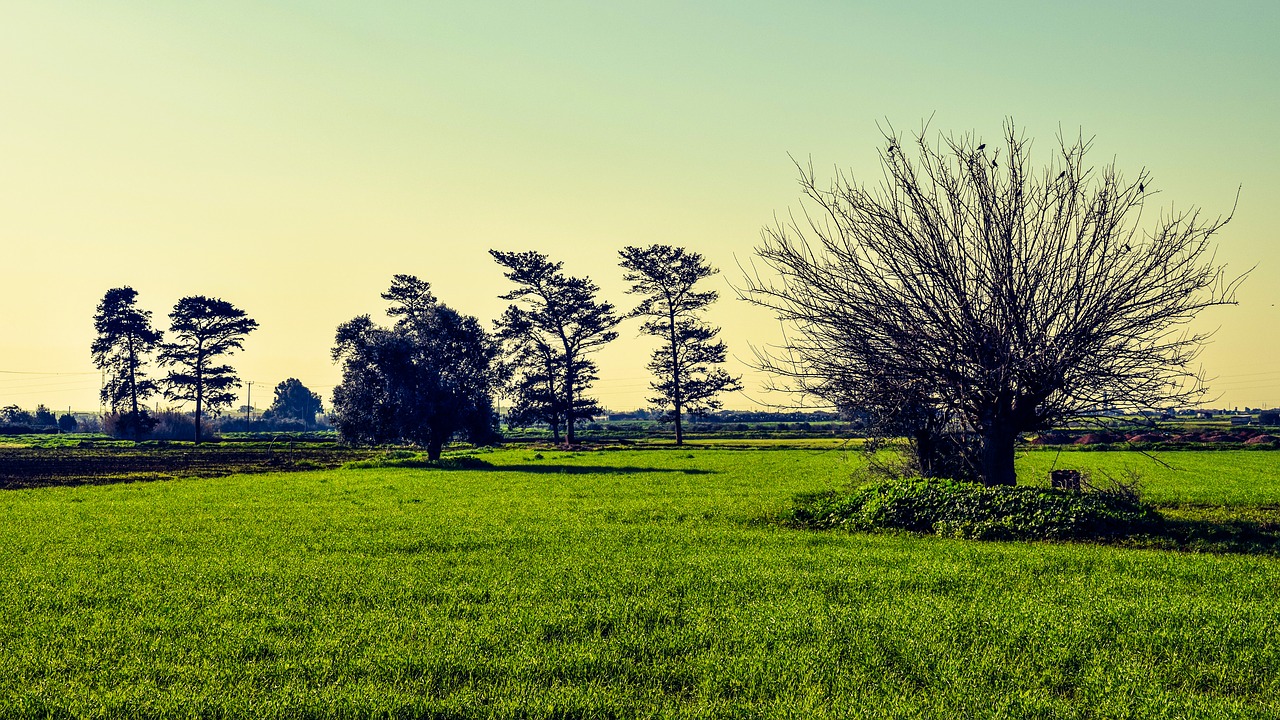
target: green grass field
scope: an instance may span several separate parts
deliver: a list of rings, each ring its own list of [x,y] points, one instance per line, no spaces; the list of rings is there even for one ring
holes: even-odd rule
[[[1125,480],[1127,470],[1136,473],[1145,498],[1160,505],[1259,506],[1280,507],[1280,453],[1272,451],[1230,450],[1196,451],[1118,452],[1062,451],[1046,449],[1024,452],[1018,458],[1018,470],[1021,481],[1046,483],[1050,467],[1077,469],[1092,472],[1097,480],[1109,475]]]
[[[0,717],[426,717],[449,718],[809,717],[1280,718],[1280,558],[1176,553],[1081,545],[1011,544],[789,530],[769,522],[797,492],[839,486],[861,459],[840,449],[747,450],[695,449],[567,453],[511,449],[483,455],[495,468],[471,470],[377,468],[10,491],[0,497]],[[1275,498],[1272,453],[1247,453],[1264,463],[1223,486],[1209,473],[1148,477],[1147,490],[1157,497],[1241,503]],[[1021,461],[1028,473],[1039,473],[1052,454],[1029,453]],[[1230,453],[1203,453],[1206,471],[1235,460]]]

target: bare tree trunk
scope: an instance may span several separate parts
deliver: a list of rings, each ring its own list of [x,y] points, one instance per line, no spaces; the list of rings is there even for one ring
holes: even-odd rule
[[[680,378],[680,371],[674,309],[669,312],[668,320],[669,324],[672,361],[672,398],[674,410],[675,432],[675,444],[680,447],[683,443],[682,410]],[[668,308],[672,307],[668,299]]]
[[[676,400],[674,413],[675,423],[675,444],[680,447],[683,443],[683,434],[681,412],[680,404]]]
[[[195,369],[195,434],[194,441],[197,446],[201,444],[202,435],[201,429],[203,390],[203,371],[204,361],[202,356],[198,354]]]
[[[201,427],[202,405],[202,388],[197,387],[196,394],[194,422],[195,420],[195,432],[194,441],[197,446],[201,443]]]
[[[938,477],[938,456],[939,450],[936,438],[933,433],[927,430],[917,430],[913,436],[918,464],[921,476],[925,478]]]
[[[565,418],[565,445],[571,445],[575,444],[576,436],[575,438],[574,390],[576,383],[576,377],[571,373],[566,374],[566,382],[565,393],[566,397]],[[565,364],[570,364],[573,360],[567,359]]]
[[[137,372],[137,355],[134,350],[132,333],[127,340],[127,351],[129,355],[129,386],[131,399],[133,434],[135,443],[140,442],[141,429],[139,419],[139,408],[136,376]]]
[[[997,420],[981,431],[981,480],[987,486],[1005,485],[1010,486],[1016,485],[1017,481],[1014,463],[1015,445],[1018,433],[1012,424]]]

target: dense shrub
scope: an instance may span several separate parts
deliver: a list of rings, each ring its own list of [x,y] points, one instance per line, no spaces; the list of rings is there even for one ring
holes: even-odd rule
[[[992,540],[1082,540],[1115,538],[1154,530],[1164,521],[1160,514],[1128,492],[1089,491],[1082,492],[1019,486],[988,487],[978,484],[947,480],[911,478],[866,484],[849,493],[828,492],[799,497],[786,518],[793,525],[814,528],[842,527],[855,530],[897,530],[953,537]]]
[[[19,435],[42,434],[57,434],[59,431],[57,427],[49,426],[35,426],[23,424],[0,424],[0,435]]]
[[[224,416],[217,421],[216,428],[220,433],[242,433],[246,432],[267,433],[307,433],[310,427],[301,419],[277,416],[268,418],[264,414],[262,418],[247,422],[243,416]],[[311,427],[315,427],[314,422]]]
[[[170,440],[189,441],[195,439],[195,423],[191,414],[174,410],[163,410],[145,415],[145,432],[141,434],[143,438],[153,440]],[[124,439],[133,439],[133,426],[129,423],[130,413],[107,413],[102,416],[103,432],[114,437]],[[217,441],[217,437],[204,437],[205,440]]]

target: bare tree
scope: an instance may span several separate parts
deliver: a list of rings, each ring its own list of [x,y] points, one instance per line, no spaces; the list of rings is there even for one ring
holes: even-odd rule
[[[1038,174],[1031,165],[1030,142],[1009,122],[998,149],[971,135],[942,137],[931,145],[924,131],[913,137],[909,156],[899,135],[886,132],[882,182],[872,189],[840,173],[827,190],[819,187],[812,167],[799,167],[805,199],[803,212],[764,229],[757,254],[778,277],[749,274],[742,296],[774,311],[792,330],[782,346],[760,352],[761,364],[785,378],[784,384],[842,407],[894,409],[900,397],[977,435],[981,446],[973,462],[986,484],[1015,484],[1014,447],[1018,435],[1109,406],[1145,408],[1195,402],[1206,390],[1195,359],[1208,336],[1185,327],[1201,309],[1232,303],[1242,276],[1231,277],[1215,259],[1212,237],[1230,218],[1205,219],[1197,209],[1163,211],[1146,223],[1142,213],[1153,190],[1147,170],[1128,181],[1111,164],[1096,170],[1085,163],[1091,141],[1059,139],[1054,159]]]
[[[727,350],[724,342],[716,339],[719,329],[706,323],[700,314],[719,297],[715,291],[695,291],[695,283],[717,273],[701,254],[667,245],[653,245],[645,248],[629,246],[620,251],[621,266],[627,271],[623,279],[632,284],[626,292],[641,295],[642,299],[629,316],[645,318],[641,331],[660,339],[661,343],[653,353],[648,368],[656,378],[649,385],[657,395],[648,399],[666,411],[662,419],[674,422],[676,446],[683,443],[683,413],[701,414],[719,409],[719,393],[741,389],[740,378],[734,378],[718,366],[724,363]]]

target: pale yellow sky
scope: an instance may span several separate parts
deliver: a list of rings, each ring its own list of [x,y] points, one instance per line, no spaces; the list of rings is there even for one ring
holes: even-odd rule
[[[1024,3],[728,3],[465,3],[51,2],[0,5],[0,404],[96,409],[98,382],[89,359],[93,310],[106,289],[128,283],[160,321],[183,294],[217,295],[243,308],[262,325],[232,362],[254,386],[255,406],[285,377],[297,377],[327,397],[339,374],[327,355],[335,326],[356,314],[381,311],[380,293],[395,272],[428,279],[444,302],[487,321],[501,312],[506,284],[487,249],[538,249],[599,282],[608,300],[627,306],[615,254],[624,244],[675,243],[702,252],[724,271],[714,282],[725,298],[711,312],[737,358],[778,337],[776,321],[731,297],[738,262],[749,262],[762,225],[798,202],[791,154],[877,178],[878,120],[910,129],[932,114],[934,128],[998,135],[1005,116],[1013,116],[1046,151],[1059,127],[1096,135],[1094,161],[1153,170],[1162,202],[1225,213],[1243,184],[1237,219],[1222,233],[1220,257],[1238,270],[1257,265],[1236,306],[1207,313],[1202,325],[1220,330],[1202,358],[1223,406],[1280,405],[1280,342],[1276,330],[1280,165],[1280,53],[1273,37],[1280,15],[1275,3],[1077,3],[1053,8]],[[624,410],[644,403],[649,345],[632,322],[600,357],[599,399]],[[761,395],[745,364],[732,369],[750,375],[746,394],[725,399],[729,407],[749,408]]]

